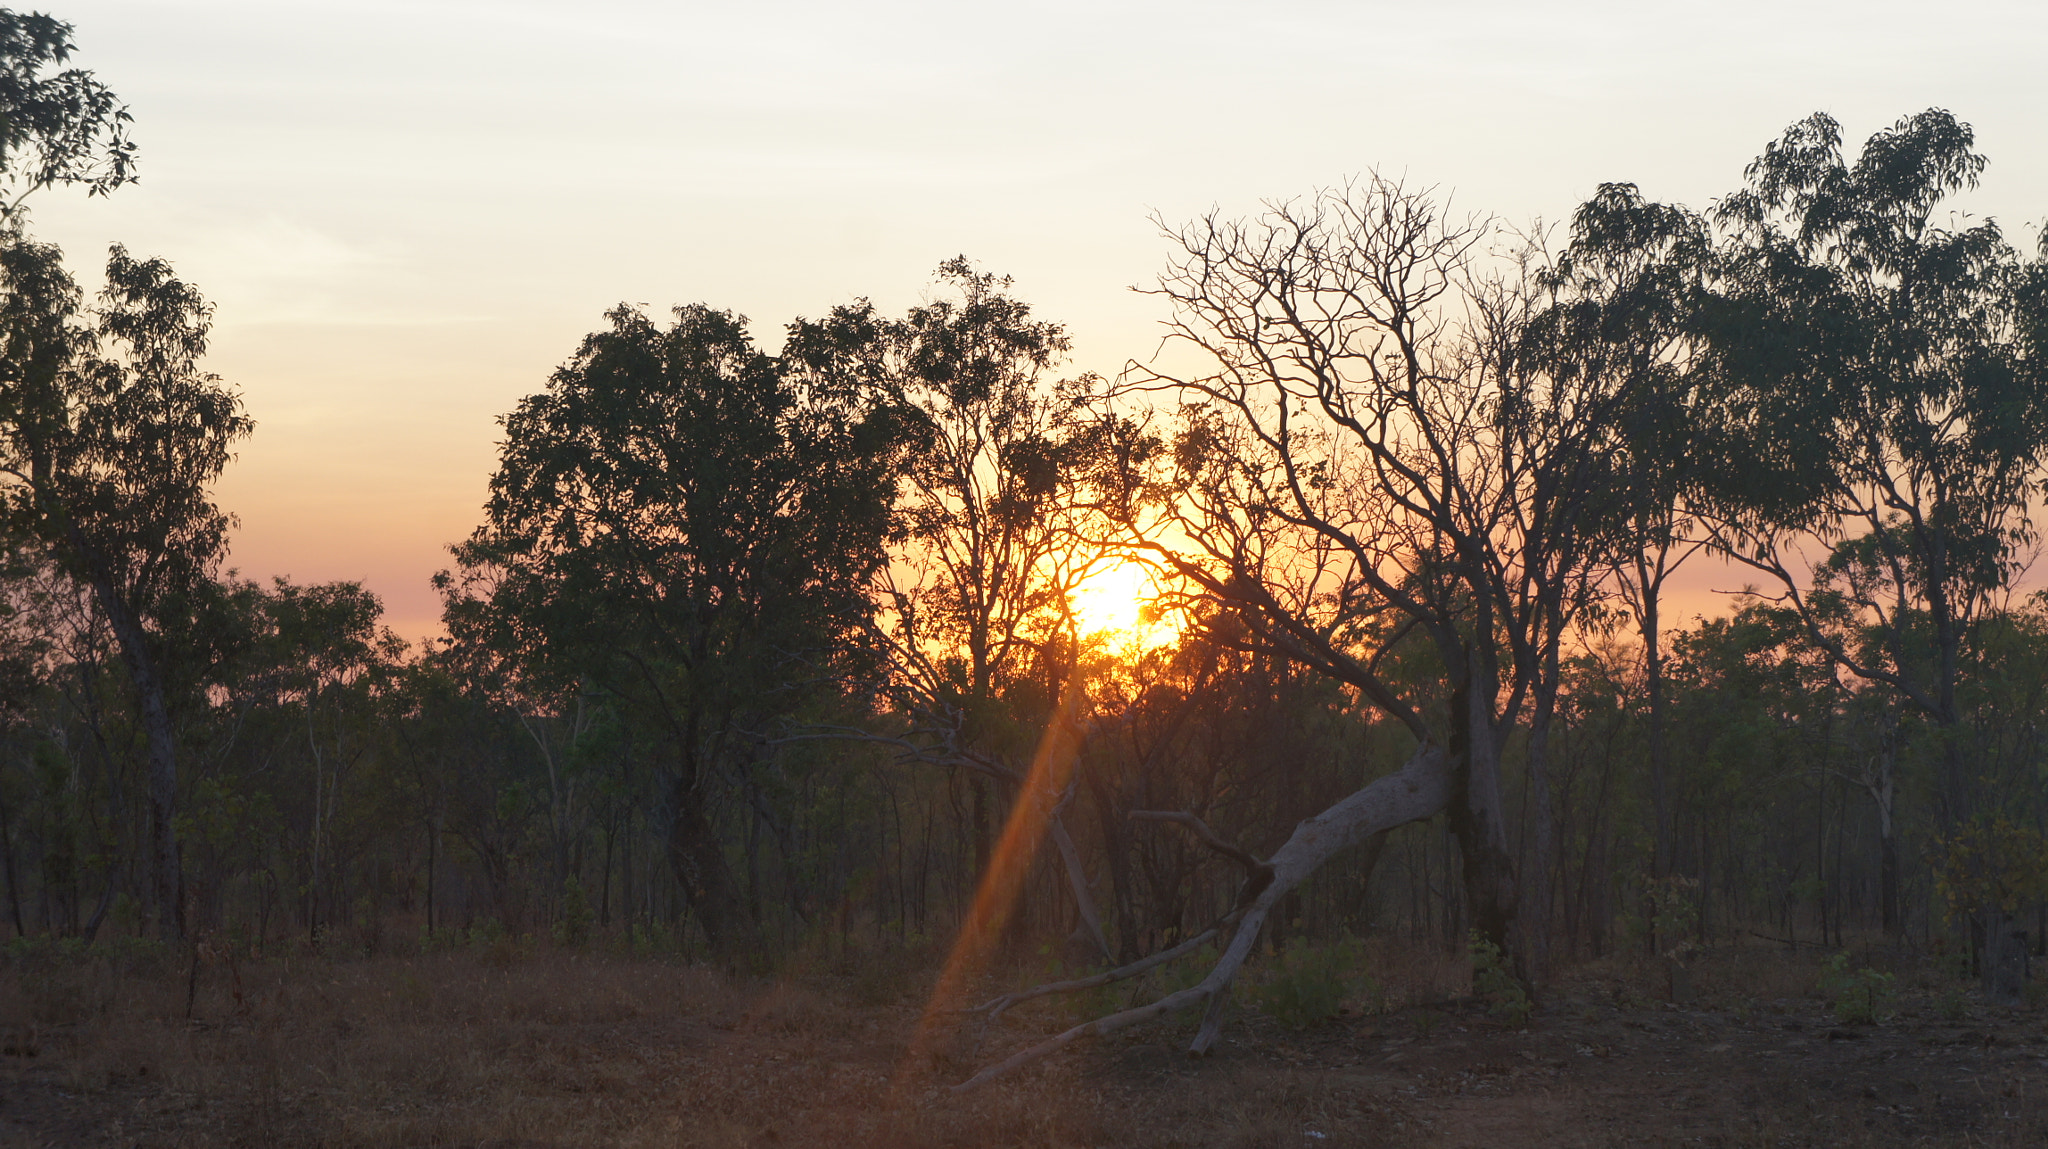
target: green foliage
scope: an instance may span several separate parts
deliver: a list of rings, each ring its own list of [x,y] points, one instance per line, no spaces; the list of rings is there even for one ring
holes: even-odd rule
[[[172,947],[153,939],[128,937],[111,938],[97,944],[75,937],[28,935],[12,939],[0,952],[29,1006],[30,1015],[40,1023],[71,1024],[101,1015],[112,1005],[123,981],[129,977],[161,978],[181,966]]]
[[[1334,1018],[1348,999],[1359,993],[1378,995],[1378,983],[1361,972],[1364,957],[1361,945],[1351,937],[1319,945],[1297,936],[1273,960],[1250,988],[1249,996],[1264,1013],[1292,1029],[1304,1029]]]
[[[556,944],[571,948],[581,948],[589,942],[594,920],[593,914],[581,882],[572,876],[563,883],[561,900],[552,932]]]
[[[1196,986],[1204,979],[1220,958],[1220,950],[1213,942],[1202,946],[1173,962],[1149,972],[1145,977],[1160,998]]]
[[[1820,990],[1828,999],[1836,1019],[1843,1024],[1872,1024],[1889,1018],[1894,994],[1894,975],[1866,967],[1851,971],[1848,952],[1844,951],[1832,956],[1823,966],[1820,981]]]
[[[1699,928],[1698,880],[1681,875],[1671,875],[1662,880],[1650,879],[1646,881],[1646,895],[1652,907],[1657,939],[1663,953],[1668,957],[1681,958],[1695,946],[1694,936]]]
[[[1525,987],[1510,968],[1499,946],[1483,938],[1475,931],[1470,935],[1469,950],[1472,964],[1474,993],[1486,1004],[1488,1014],[1512,1028],[1520,1028],[1527,1024],[1533,1012],[1534,1004]]]
[[[634,956],[646,958],[664,957],[671,958],[686,955],[689,949],[683,930],[676,926],[658,921],[643,923],[633,923],[624,934],[625,949]]]
[[[2004,814],[1980,814],[1948,837],[1936,838],[1930,861],[1935,870],[1936,890],[1950,921],[1960,921],[1987,909],[2011,915],[2024,905],[2048,898],[2048,840],[2036,827],[2020,824]]]
[[[51,185],[83,185],[91,195],[102,195],[134,179],[135,147],[126,135],[131,116],[112,91],[82,69],[47,70],[67,64],[73,47],[71,25],[44,14],[0,9],[0,176],[13,192],[0,202],[0,222],[15,216],[25,195]]]
[[[10,939],[3,952],[5,959],[17,970],[51,969],[97,962],[105,963],[125,972],[155,972],[166,968],[172,948],[164,942],[151,938],[122,936],[91,943],[76,936],[63,937],[44,934],[31,934]]]

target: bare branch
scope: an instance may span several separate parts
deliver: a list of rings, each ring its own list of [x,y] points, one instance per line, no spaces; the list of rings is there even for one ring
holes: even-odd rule
[[[1261,877],[1270,882],[1273,867],[1248,852],[1220,837],[1197,816],[1187,811],[1133,811],[1127,816],[1133,820],[1175,823],[1187,829],[1212,850],[1236,861],[1247,870],[1248,877],[1255,880]]]
[[[986,1014],[986,1021],[992,1022],[1009,1009],[1023,1002],[1050,995],[1083,991],[1135,977],[1192,953],[1219,936],[1223,930],[1238,920],[1240,914],[1235,910],[1217,924],[1172,947],[1123,966],[1082,978],[1044,984],[998,997],[964,1012]]]

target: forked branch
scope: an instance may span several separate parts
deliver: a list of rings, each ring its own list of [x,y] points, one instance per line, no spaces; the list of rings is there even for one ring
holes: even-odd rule
[[[1131,811],[1129,817],[1134,820],[1168,822],[1184,826],[1212,850],[1236,861],[1245,868],[1249,876],[1264,873],[1270,880],[1271,866],[1248,852],[1219,836],[1198,817],[1189,811],[1141,811]]]

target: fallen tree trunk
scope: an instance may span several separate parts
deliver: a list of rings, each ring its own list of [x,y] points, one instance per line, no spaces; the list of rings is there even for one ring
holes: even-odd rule
[[[1220,1034],[1223,1004],[1234,978],[1251,953],[1273,907],[1332,856],[1383,831],[1428,818],[1445,809],[1456,793],[1456,765],[1441,746],[1427,742],[1395,773],[1376,780],[1316,816],[1300,823],[1288,841],[1263,864],[1272,877],[1248,904],[1240,904],[1218,925],[1232,930],[1230,940],[1215,965],[1200,983],[1150,1003],[1086,1022],[1024,1049],[953,1087],[955,1092],[970,1090],[1037,1061],[1082,1038],[1101,1036],[1207,1001],[1204,1019],[1188,1051],[1196,1056],[1208,1053]],[[1168,951],[1090,978],[1025,991],[988,1003],[992,1015],[1027,998],[1097,986],[1130,977],[1197,949],[1213,930]]]

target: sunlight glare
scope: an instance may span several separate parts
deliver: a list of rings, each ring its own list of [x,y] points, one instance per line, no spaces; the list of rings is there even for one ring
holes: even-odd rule
[[[1149,571],[1137,562],[1119,562],[1092,573],[1072,591],[1070,601],[1080,632],[1085,635],[1115,634],[1134,639],[1145,637],[1161,623],[1144,619],[1144,609],[1157,595],[1158,589]]]

